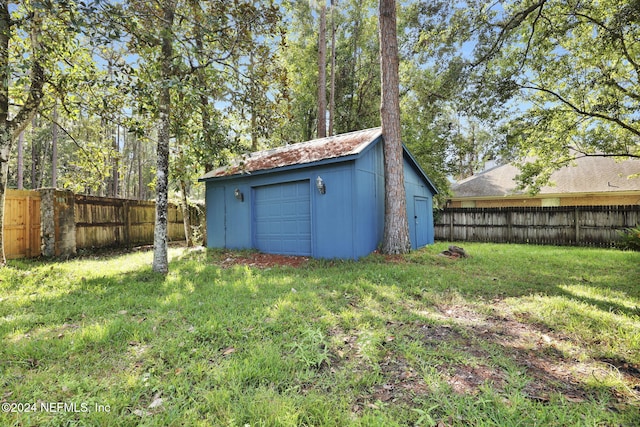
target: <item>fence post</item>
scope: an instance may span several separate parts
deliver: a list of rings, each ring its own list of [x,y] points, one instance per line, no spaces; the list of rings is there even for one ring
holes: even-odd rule
[[[453,241],[454,231],[454,214],[453,210],[451,210],[449,211],[450,219],[450,226],[449,237],[449,241]]]
[[[40,189],[41,201],[41,220],[42,252],[43,256],[50,257],[62,256],[65,257],[71,256],[76,254],[75,200],[73,192],[52,189]]]
[[[124,237],[124,243],[126,248],[131,248],[131,228],[130,209],[130,205],[129,200],[124,199],[122,204],[124,225],[124,231],[123,229]]]
[[[576,206],[574,211],[575,231],[575,239],[576,245],[579,243],[580,239],[580,217],[579,208],[580,207]]]
[[[29,195],[25,199],[26,205],[25,230],[24,236],[25,246],[25,257],[32,257],[31,241],[33,240],[31,236],[32,231],[32,217],[33,217],[31,196]]]

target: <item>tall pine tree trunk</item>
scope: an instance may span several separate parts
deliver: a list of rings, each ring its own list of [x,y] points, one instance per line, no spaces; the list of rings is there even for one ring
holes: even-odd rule
[[[38,154],[37,145],[35,142],[35,132],[37,121],[37,115],[32,118],[31,137],[31,189],[34,190],[40,187],[37,182],[37,176]]]
[[[326,0],[321,0],[323,4],[320,7],[320,25],[318,41],[318,107],[317,128],[318,138],[322,138],[326,136]]]
[[[331,63],[330,70],[331,74],[330,85],[329,108],[329,128],[328,132],[329,136],[334,136],[335,107],[335,85],[336,63],[336,40],[335,7],[335,0],[331,0],[331,49]]]
[[[406,195],[404,183],[403,162],[403,151],[401,137],[399,94],[399,60],[396,27],[396,7],[395,0],[380,0],[379,9],[380,52],[381,72],[381,87],[382,93],[380,110],[384,143],[385,206],[385,214],[382,252],[388,254],[400,254],[409,252],[411,248],[409,236],[406,207]]]
[[[170,82],[172,75],[173,39],[172,32],[175,10],[175,0],[167,0],[162,3],[163,11],[160,64],[161,76],[163,83],[158,95],[159,121],[158,128],[156,190],[156,213],[154,235],[154,252],[152,270],[164,274],[168,274],[168,186],[169,164],[170,116],[171,103]]]

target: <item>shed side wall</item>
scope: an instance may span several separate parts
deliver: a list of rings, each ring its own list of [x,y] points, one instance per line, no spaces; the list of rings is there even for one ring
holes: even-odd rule
[[[416,249],[424,243],[429,244],[434,243],[433,202],[433,195],[423,180],[405,158],[404,166],[407,213],[412,249]],[[414,212],[416,198],[423,198],[427,200],[427,218],[418,218],[417,224],[415,219],[416,212]],[[415,227],[424,227],[420,232],[427,235],[426,242],[417,243],[416,238],[417,232]]]

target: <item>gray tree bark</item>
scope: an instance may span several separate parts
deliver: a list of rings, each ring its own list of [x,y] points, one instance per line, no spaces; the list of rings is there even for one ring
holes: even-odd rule
[[[320,7],[320,25],[318,41],[318,100],[317,137],[320,138],[326,137],[326,0],[322,0],[323,2]]]
[[[159,92],[158,101],[159,115],[157,153],[156,196],[156,213],[154,235],[154,253],[152,267],[153,271],[164,274],[168,274],[168,188],[169,166],[170,120],[171,99],[170,88],[170,80],[172,76],[172,68],[173,46],[172,28],[175,14],[175,0],[167,0],[162,3],[163,9],[160,66],[163,84]]]
[[[403,151],[401,139],[400,111],[399,100],[399,60],[396,27],[396,7],[395,0],[380,0],[379,9],[380,54],[381,68],[381,86],[382,94],[380,111],[384,144],[385,205],[385,215],[382,248],[382,252],[386,254],[400,254],[409,252],[411,248],[408,227],[406,208],[406,197],[403,168]]]

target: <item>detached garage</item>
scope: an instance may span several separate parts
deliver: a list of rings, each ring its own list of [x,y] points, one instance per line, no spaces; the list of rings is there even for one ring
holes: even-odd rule
[[[384,220],[383,140],[380,127],[253,153],[238,160],[231,165],[211,171],[199,180],[206,182],[207,230],[207,246],[213,248],[256,249],[266,253],[312,256],[318,258],[358,258],[369,254],[377,248],[382,239]],[[414,249],[434,242],[432,202],[437,190],[405,147],[404,152],[404,172],[411,243]]]

